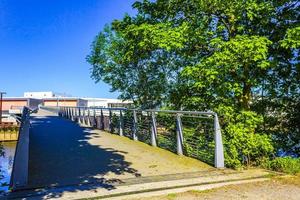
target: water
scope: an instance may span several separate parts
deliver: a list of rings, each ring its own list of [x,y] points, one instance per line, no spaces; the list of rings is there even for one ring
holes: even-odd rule
[[[0,156],[0,194],[4,192],[8,191],[9,187],[8,187],[10,180],[13,164],[14,157],[16,145],[16,142],[2,142],[0,145],[2,145],[4,151],[4,155]]]

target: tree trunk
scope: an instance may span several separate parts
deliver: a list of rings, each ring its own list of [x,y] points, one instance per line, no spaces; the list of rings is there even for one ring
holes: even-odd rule
[[[241,105],[242,109],[246,110],[250,110],[250,104],[252,99],[250,98],[252,97],[251,94],[251,85],[245,82],[244,83],[243,90],[243,94],[241,98]]]

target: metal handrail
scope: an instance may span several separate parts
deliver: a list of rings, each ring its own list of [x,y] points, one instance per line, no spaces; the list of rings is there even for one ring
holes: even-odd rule
[[[195,121],[199,120],[204,120],[203,125],[199,121],[201,129],[210,129],[207,131],[213,131],[214,133],[213,143],[214,147],[214,164],[216,168],[224,168],[224,155],[222,137],[217,113],[210,111],[203,112],[199,111],[186,111],[164,110],[159,110],[151,109],[147,110],[123,108],[81,107],[65,107],[56,107],[56,110],[60,116],[70,119],[79,123],[94,127],[114,133],[117,127],[120,136],[126,135],[134,140],[139,140],[138,135],[142,137],[143,142],[150,143],[154,146],[157,146],[158,134],[163,137],[174,137],[172,136],[167,136],[161,133],[162,132],[171,127],[176,127],[176,142],[177,150],[173,150],[174,143],[174,139],[170,138],[164,138],[170,140],[172,147],[171,151],[177,151],[177,154],[182,155],[188,155],[190,154],[185,152],[184,145],[190,145],[191,148],[195,147],[199,148],[199,146],[195,146],[195,141],[189,141],[195,137],[193,136],[187,135],[189,142],[185,140],[185,131],[190,132],[192,126],[188,125],[184,127],[182,122],[195,124]],[[159,113],[164,113],[171,114],[172,118],[174,124],[161,127],[157,127],[156,118],[160,120],[162,116],[159,116]],[[192,128],[196,134],[195,136],[204,137],[197,134],[199,124]],[[125,115],[127,112],[127,128],[124,125]],[[148,122],[140,122],[141,118],[143,118]],[[197,158],[201,157],[201,153],[197,152]],[[191,120],[186,122],[186,118],[194,118]],[[210,121],[210,125],[207,125],[206,119]],[[202,138],[198,138],[198,142],[200,142]],[[171,145],[167,142],[165,142],[166,145]],[[150,136],[146,134],[150,131]],[[142,128],[143,132],[138,131]],[[169,123],[167,121],[160,123]],[[139,113],[139,117],[137,117],[137,113]],[[127,130],[127,134],[123,131]],[[145,141],[145,137],[149,138]],[[150,115],[152,119],[149,119]],[[151,127],[148,127],[150,123]],[[49,108],[49,110],[54,108]],[[145,125],[147,126],[145,130]]]
[[[135,111],[152,112],[160,112],[169,113],[192,114],[209,115],[215,115],[216,113],[212,111],[200,112],[202,111],[184,111],[178,110],[180,111],[171,110],[167,110],[149,109],[139,109],[121,108],[110,108],[98,107],[94,107],[78,106],[60,106],[62,107],[86,109],[108,110],[112,110],[121,111],[119,110],[128,111]],[[58,109],[60,108],[58,107],[57,107]]]

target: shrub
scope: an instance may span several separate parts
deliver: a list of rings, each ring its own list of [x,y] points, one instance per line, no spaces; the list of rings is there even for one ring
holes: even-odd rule
[[[295,174],[300,173],[300,158],[284,157],[278,157],[273,160],[266,161],[266,162],[262,164],[263,167],[271,170],[286,173],[291,174]]]
[[[223,134],[223,138],[225,150],[225,163],[227,167],[235,168],[239,168],[244,165],[249,166],[255,165],[259,165],[261,161],[265,159],[270,157],[273,153],[274,149],[271,138],[267,134],[258,132],[257,129],[263,123],[262,117],[253,112],[249,111],[234,112],[234,110],[224,107],[221,111],[223,118],[222,128]]]

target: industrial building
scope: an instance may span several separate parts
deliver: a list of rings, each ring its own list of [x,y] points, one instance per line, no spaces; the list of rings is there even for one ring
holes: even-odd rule
[[[87,101],[87,106],[90,107],[100,107],[104,108],[119,107],[127,107],[134,102],[130,101],[125,101],[118,99],[100,98],[82,98]]]

